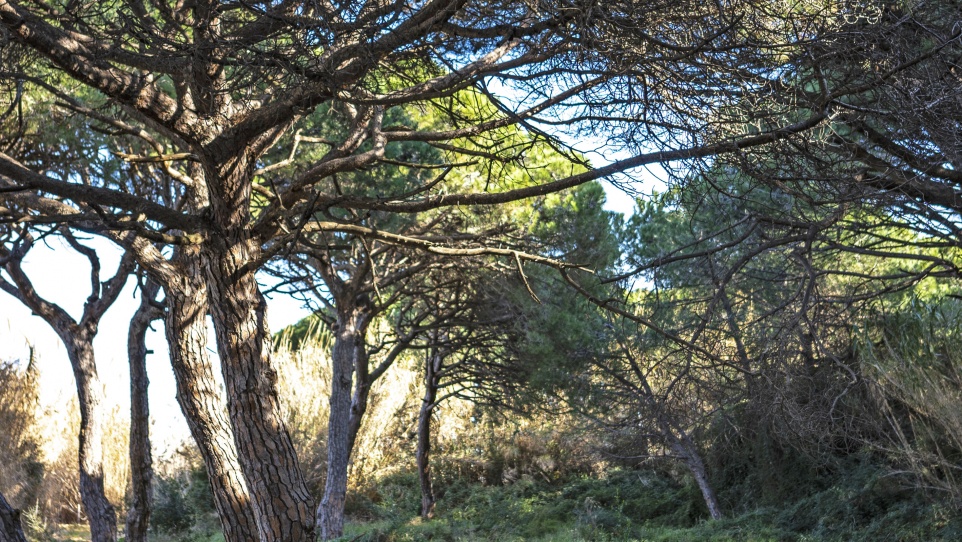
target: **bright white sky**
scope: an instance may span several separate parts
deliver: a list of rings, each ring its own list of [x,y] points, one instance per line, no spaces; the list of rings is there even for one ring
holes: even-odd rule
[[[28,360],[30,344],[34,347],[41,376],[41,402],[54,415],[67,404],[67,399],[76,393],[71,369],[64,346],[48,324],[6,293],[0,292],[0,359]],[[38,244],[30,252],[24,266],[39,294],[49,301],[57,303],[76,319],[80,317],[84,302],[90,291],[89,266],[86,259],[58,240],[52,240],[50,245]],[[108,401],[126,410],[129,406],[129,371],[126,351],[129,320],[140,303],[135,293],[134,279],[130,279],[116,302],[104,316],[94,345],[100,377],[106,389]],[[158,451],[169,450],[189,435],[175,398],[175,384],[169,361],[162,323],[158,321],[148,333],[146,346],[154,352],[148,355],[149,395],[154,443]],[[276,330],[295,322],[308,314],[297,301],[276,295],[270,302],[268,311],[272,329]],[[105,281],[116,267],[120,256],[119,249],[105,241],[96,240],[84,243],[96,248],[101,260]]]

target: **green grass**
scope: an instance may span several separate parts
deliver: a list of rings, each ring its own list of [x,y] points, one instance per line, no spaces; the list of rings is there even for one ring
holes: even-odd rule
[[[90,541],[90,535],[89,526],[82,524],[60,524],[54,536],[54,540],[57,542],[73,542]]]
[[[524,479],[509,485],[485,486],[461,482],[442,489],[437,507],[437,518],[428,522],[416,517],[420,500],[417,478],[410,473],[395,475],[378,481],[373,487],[348,499],[351,518],[342,541],[375,542],[461,541],[466,542],[753,542],[944,542],[962,540],[962,515],[958,510],[928,499],[869,468],[852,467],[836,478],[835,483],[775,506],[757,507],[719,521],[709,521],[698,492],[693,486],[653,472],[614,470],[604,479],[582,477],[555,484]],[[223,538],[209,526],[177,534],[151,535],[152,542],[222,542]],[[55,541],[71,542],[89,539],[85,525],[61,525]]]
[[[391,542],[438,541],[623,542],[812,542],[816,541],[841,542],[914,542],[962,540],[962,513],[899,486],[869,469],[854,469],[832,486],[775,507],[758,508],[718,521],[709,521],[696,488],[656,474],[633,471],[612,471],[605,480],[585,477],[554,485],[524,480],[505,486],[460,485],[448,489],[437,505],[438,518],[426,523],[416,518],[419,495],[415,480],[407,474],[381,480],[374,501],[363,506],[366,516],[376,516],[376,520],[351,523],[342,541]]]
[[[90,530],[88,525],[84,524],[60,524],[55,530],[52,540],[54,542],[86,542],[90,540]],[[202,534],[194,533],[187,533],[180,535],[161,534],[157,533],[151,533],[148,538],[152,542],[224,542],[224,536],[220,533],[206,533]],[[119,540],[124,541],[123,536]]]

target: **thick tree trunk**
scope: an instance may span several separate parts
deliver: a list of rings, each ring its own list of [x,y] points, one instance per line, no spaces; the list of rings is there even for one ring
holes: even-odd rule
[[[92,342],[95,331],[89,330],[60,334],[64,340],[73,369],[77,387],[81,420],[79,440],[80,496],[90,526],[92,542],[117,542],[117,521],[115,509],[105,496],[105,487],[103,463],[103,439],[105,415],[103,401],[103,390],[97,374]]]
[[[26,542],[20,519],[20,510],[14,509],[5,499],[1,492],[0,494],[0,542]]]
[[[228,246],[215,246],[208,250],[210,259],[206,269],[211,287],[211,307],[228,400],[228,408],[235,434],[241,466],[250,489],[260,540],[264,542],[285,542],[314,541],[313,501],[299,467],[295,450],[281,417],[276,388],[276,373],[271,366],[271,337],[266,317],[266,302],[259,290],[252,270],[244,268],[247,263],[256,259],[257,246],[249,242],[241,242]]]
[[[323,498],[317,512],[317,522],[322,540],[330,540],[339,537],[343,534],[347,479],[350,457],[367,401],[366,392],[368,383],[359,381],[358,386],[362,392],[356,397],[352,397],[352,384],[356,367],[363,365],[362,373],[367,371],[364,338],[367,325],[367,317],[356,310],[341,310],[334,332],[334,342],[332,352],[332,371],[328,439],[328,456],[327,475]]]
[[[167,318],[165,326],[177,387],[177,398],[205,464],[215,504],[227,542],[245,542],[259,539],[252,502],[239,460],[231,426],[227,413],[226,399],[217,379],[207,349],[207,290],[199,269],[196,249],[181,249],[176,258],[185,275],[166,287]]]
[[[430,463],[431,441],[431,420],[437,398],[439,380],[438,375],[442,359],[438,352],[432,349],[431,354],[427,356],[425,366],[425,388],[419,415],[417,427],[417,444],[416,459],[422,497],[421,514],[422,519],[429,519],[433,517],[436,502],[431,480]]]
[[[130,505],[127,513],[125,538],[127,542],[146,542],[151,509],[150,504],[152,474],[152,461],[149,434],[149,424],[148,381],[146,367],[146,333],[151,322],[163,316],[162,311],[153,305],[160,287],[149,280],[141,290],[141,304],[130,322],[128,338],[128,358],[130,369],[131,415],[130,426],[129,449],[131,477],[130,484]]]
[[[211,224],[217,225],[202,247],[204,276],[209,289],[209,309],[213,321],[227,396],[227,404],[240,464],[249,490],[259,537],[262,542],[314,542],[314,502],[308,490],[294,447],[281,416],[276,386],[276,373],[271,364],[271,336],[266,314],[267,306],[254,275],[263,255],[260,242],[251,231],[251,188],[255,163],[251,149],[237,149],[235,140],[224,138],[215,140],[200,150],[208,192]]]

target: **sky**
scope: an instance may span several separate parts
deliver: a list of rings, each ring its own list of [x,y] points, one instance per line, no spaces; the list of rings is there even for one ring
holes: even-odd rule
[[[63,344],[47,323],[11,296],[0,291],[0,360],[27,360],[32,345],[40,375],[42,406],[55,416],[66,407],[68,400],[76,394],[71,367]],[[90,268],[87,260],[58,239],[52,239],[49,244],[38,243],[27,256],[24,269],[40,295],[49,301],[59,305],[76,319],[81,315],[84,302],[90,291]],[[105,388],[108,402],[125,410],[129,408],[129,373],[126,350],[129,321],[140,303],[135,294],[135,282],[131,277],[113,306],[107,311],[101,323],[94,344],[99,376]],[[188,435],[187,427],[175,398],[175,386],[162,323],[157,321],[147,335],[148,360],[149,396],[154,444],[157,451],[172,450]],[[268,316],[272,330],[278,330],[301,319],[310,313],[289,297],[276,296],[269,301]],[[102,240],[93,239],[84,243],[95,248],[102,261],[103,281],[108,278],[119,262],[120,252],[114,245]]]

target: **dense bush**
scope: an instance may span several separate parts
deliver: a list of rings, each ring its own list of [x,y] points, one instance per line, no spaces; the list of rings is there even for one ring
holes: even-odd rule
[[[207,476],[196,449],[185,445],[178,449],[176,455],[161,463],[158,474],[154,479],[151,527],[154,532],[166,535],[176,540],[189,541],[204,540],[219,532],[220,525],[216,515],[215,505]]]
[[[373,518],[354,525],[347,539],[389,542],[432,540],[443,541],[594,541],[697,542],[701,541],[762,542],[874,542],[879,540],[909,542],[958,540],[962,534],[962,520],[954,509],[928,500],[918,492],[906,491],[867,455],[850,458],[846,470],[833,473],[806,488],[823,487],[776,506],[755,508],[719,521],[709,521],[696,488],[683,479],[674,479],[665,471],[614,469],[604,478],[584,476],[553,483],[524,478],[513,483],[483,486],[477,483],[463,483],[450,488],[435,520],[423,523],[417,516],[417,482],[413,474],[395,475],[383,480],[380,501],[372,504]]]

